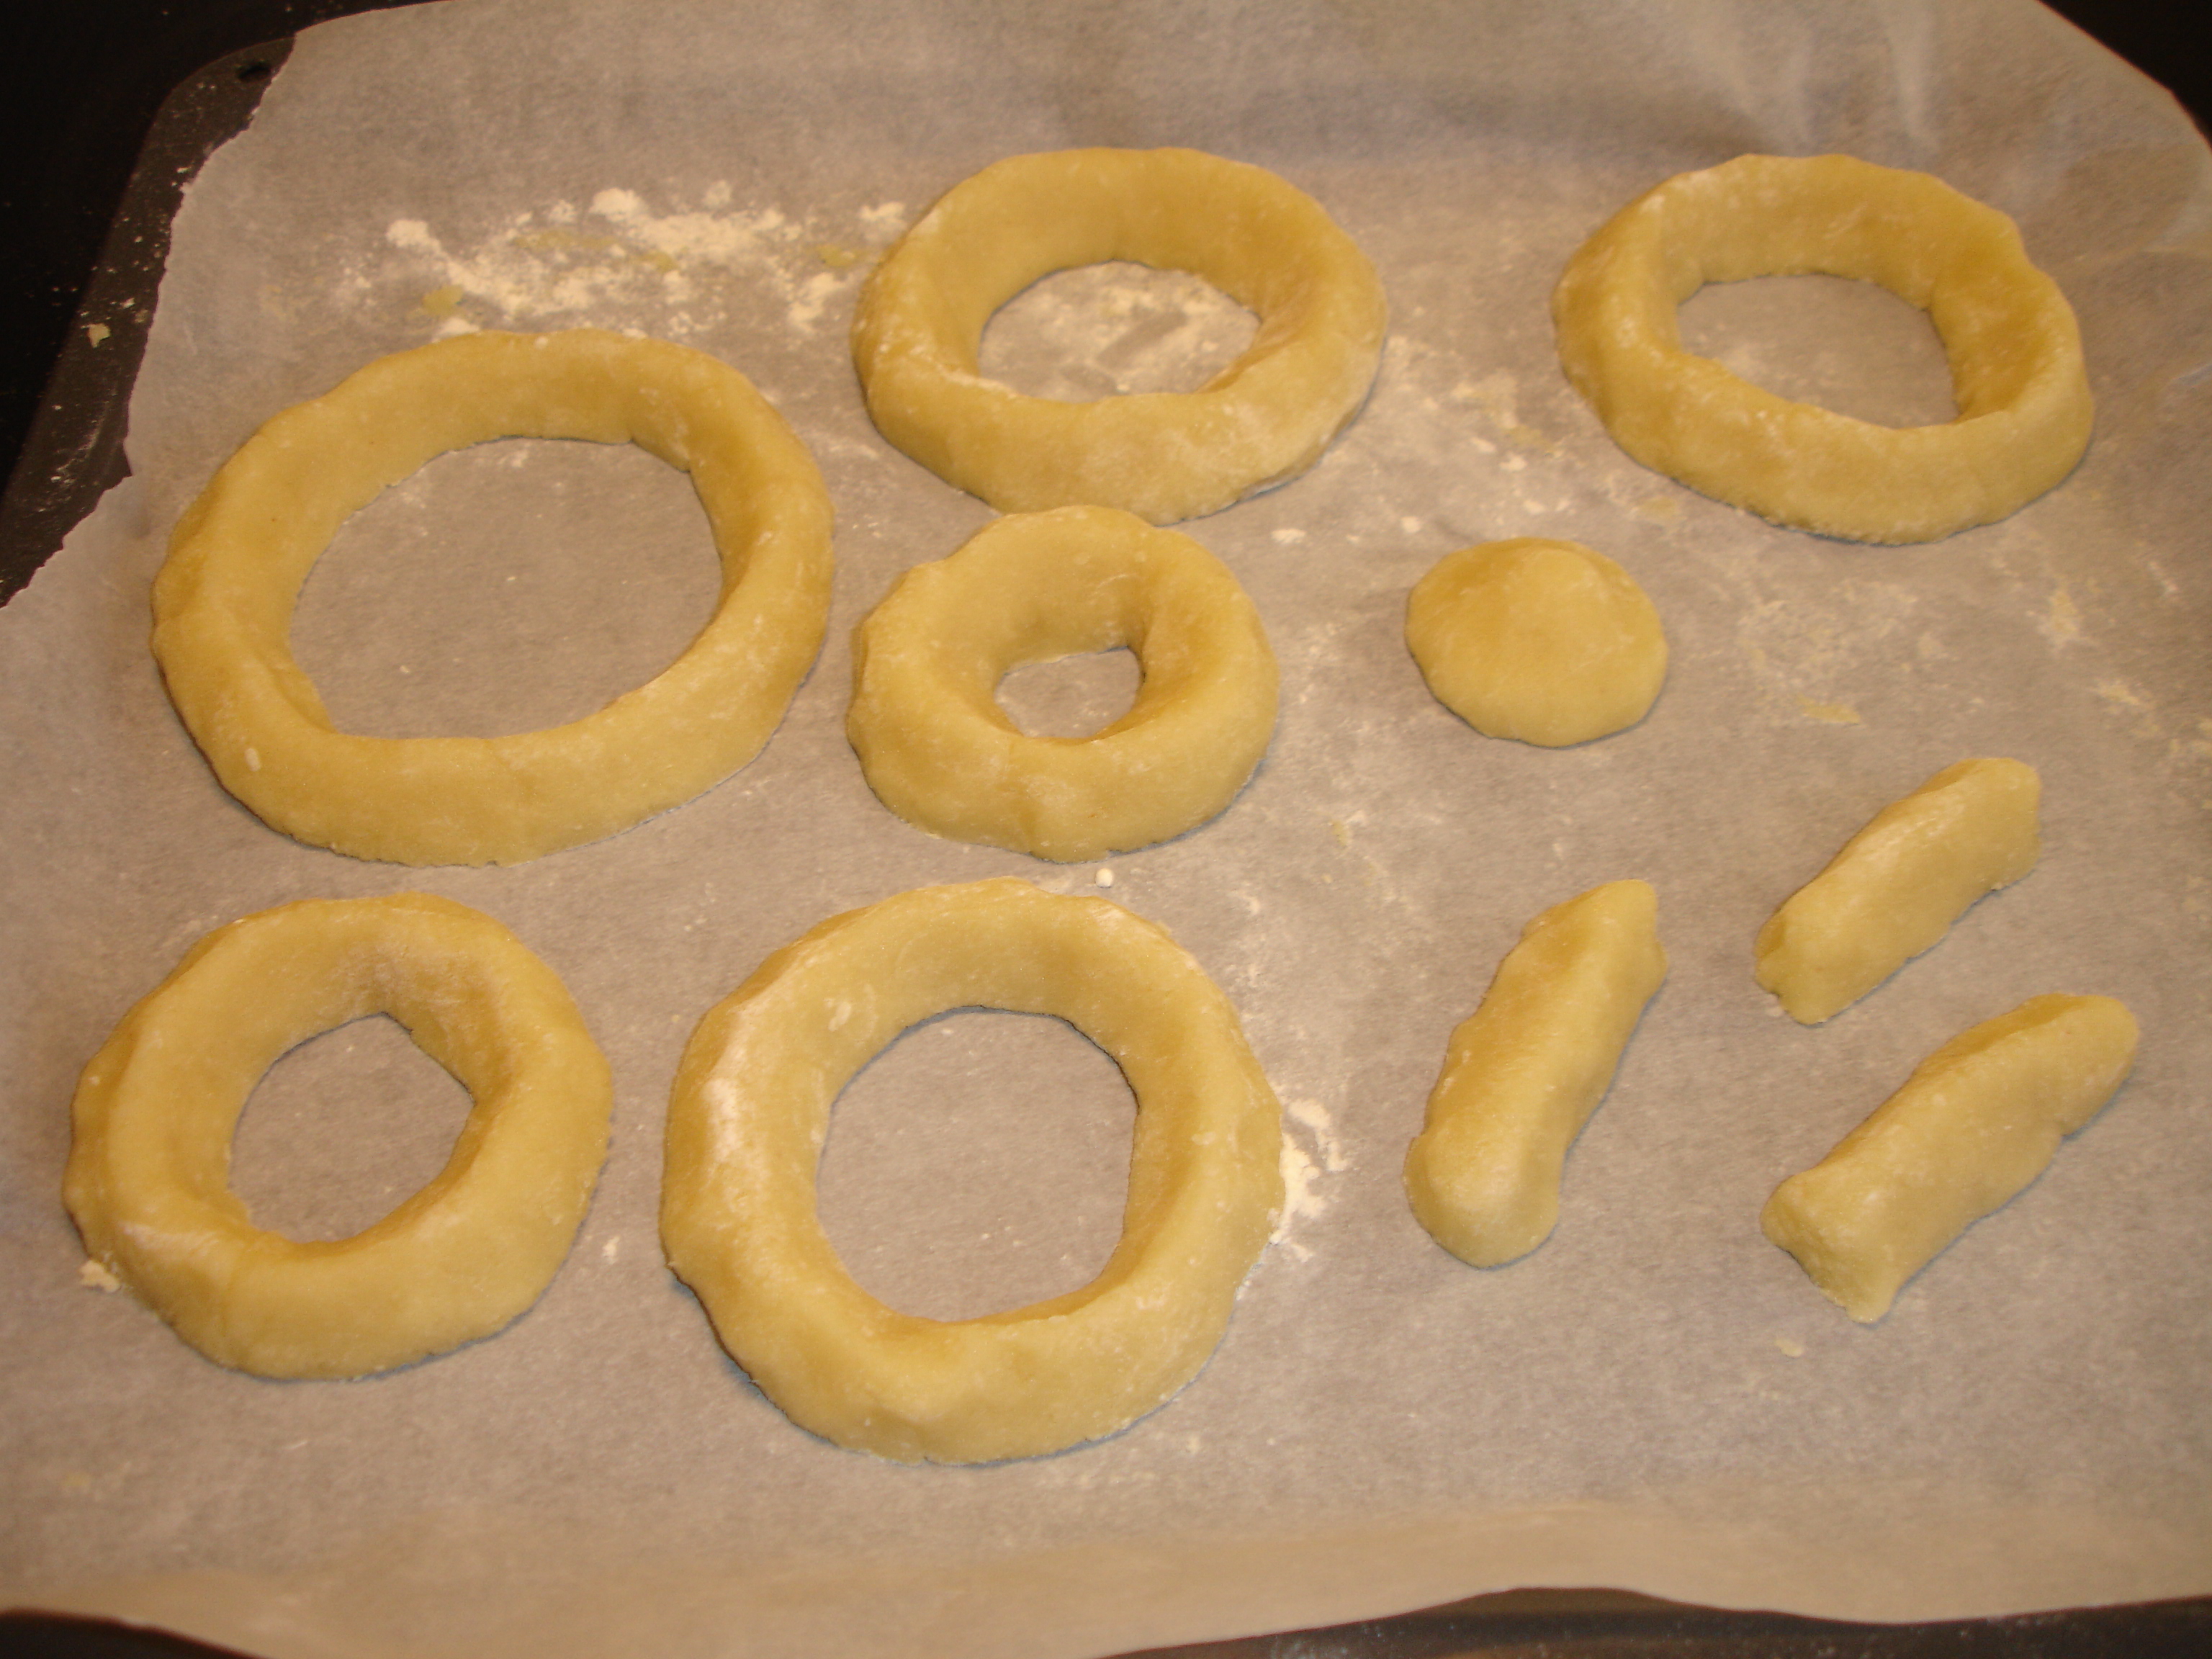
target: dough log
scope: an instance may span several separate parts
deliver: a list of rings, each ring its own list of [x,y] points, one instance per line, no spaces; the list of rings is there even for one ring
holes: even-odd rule
[[[1667,957],[1656,935],[1656,896],[1646,882],[1626,879],[1598,887],[1539,915],[1504,959],[1476,1012],[1454,1030],[1442,1073],[1428,1100],[1425,1127],[1410,1146],[1403,1175],[1410,1202],[1420,1223],[1443,1247],[1471,1265],[1487,1267],[1510,1262],[1539,1246],[1556,1224],[1562,1167],[1570,1147],[1608,1089],[1627,1040],[1667,973]]]
[[[1816,1285],[1858,1322],[1872,1322],[1886,1315],[1902,1285],[1975,1220],[2001,1206],[2034,1180],[2052,1159],[2060,1139],[2082,1127],[2118,1090],[2131,1068],[2138,1036],[2136,1022],[2123,1004],[2106,997],[2053,994],[2037,997],[1954,1038],[1917,1066],[1906,1083],[1816,1165],[1783,1182],[1762,1211],[1761,1224],[1767,1238],[1796,1257]]]
[[[1909,795],[1883,809],[1844,845],[1820,873],[1784,902],[1763,926],[1755,941],[1755,977],[1801,1024],[1818,1024],[1839,1012],[1942,938],[1957,918],[1982,896],[2027,874],[2039,857],[2039,778],[2033,769],[2014,759],[1984,758],[1962,761],[1938,773]]]

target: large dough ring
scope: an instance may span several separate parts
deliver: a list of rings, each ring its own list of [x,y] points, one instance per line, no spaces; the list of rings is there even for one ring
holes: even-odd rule
[[[818,471],[800,441],[740,374],[708,356],[667,343],[582,329],[540,336],[475,333],[386,357],[265,423],[223,467],[179,524],[155,589],[155,648],[177,709],[225,788],[272,826],[302,841],[360,857],[417,864],[510,864],[609,836],[702,793],[747,763],[766,741],[819,648],[830,582],[830,506]],[[713,529],[724,573],[717,611],[668,670],[582,720],[543,731],[495,738],[381,738],[337,732],[287,641],[293,606],[311,567],[347,516],[441,453],[507,435],[634,443],[690,475]]]
[[[1316,201],[1265,169],[1188,149],[1090,149],[1016,156],[994,163],[956,186],[904,234],[870,280],[854,318],[852,350],[872,419],[885,439],[945,480],[1008,513],[1090,503],[1120,507],[1158,525],[1212,512],[1305,471],[1358,409],[1376,370],[1387,322],[1387,301],[1370,262]],[[1260,317],[1250,348],[1196,392],[1133,394],[1075,403],[1024,396],[979,374],[979,343],[993,312],[1030,284],[1057,270],[1120,259],[1197,274]]]
[[[532,1304],[556,1272],[584,1216],[605,1152],[611,1103],[609,1068],[558,976],[495,920],[447,899],[408,893],[385,898],[300,902],[248,916],[203,937],[171,975],[127,1015],[80,1079],[64,1196],[89,1252],[211,1360],[263,1376],[348,1377],[397,1367],[498,1331]],[[371,1227],[343,1241],[299,1242],[255,1227],[228,1183],[231,1133],[257,1080],[288,1049],[317,1033],[377,1012],[390,1014],[475,1097],[472,1110],[441,1173]]]
[[[1165,932],[1107,901],[1055,896],[1007,878],[911,891],[830,920],[775,954],[702,1022],[689,1044],[672,1094],[661,1231],[670,1266],[700,1297],[726,1349],[794,1422],[842,1445],[905,1462],[972,1462],[1044,1454],[1114,1431],[1162,1403],[1194,1376],[1220,1340],[1243,1277],[1264,1245],[1281,1198],[1279,1108],[1224,995]],[[1139,1103],[1122,1236],[1098,1277],[1071,1294],[981,1318],[945,1322],[896,1312],[870,1296],[848,1274],[816,1213],[816,1170],[833,1103],[848,1080],[905,1029],[940,1012],[973,1006],[1056,1015],[1075,1025],[1118,1061]]]
[[[1673,177],[1620,210],[1571,260],[1552,299],[1562,366],[1619,444],[1638,460],[1704,493],[1790,526],[1869,543],[1917,543],[2004,518],[2064,479],[2087,448],[2094,415],[2075,316],[2057,285],[2030,262],[2012,220],[1931,177],[1838,155],[1797,159],[1747,155],[1718,167]],[[1949,358],[1958,418],[1945,425],[1885,428],[1777,396],[1681,348],[1676,308],[1704,283],[1810,271],[1875,282],[1929,313]]]
[[[1256,611],[1231,571],[1194,539],[1112,508],[1079,507],[997,519],[946,559],[910,568],[857,630],[848,734],[874,793],[903,818],[934,834],[1068,862],[1149,845],[1182,833],[1224,809],[1267,750],[1277,710],[1278,669]],[[1089,738],[1036,737],[1020,732],[994,700],[1000,678],[1018,665],[1127,645],[1140,659],[1143,684],[1128,712]]]

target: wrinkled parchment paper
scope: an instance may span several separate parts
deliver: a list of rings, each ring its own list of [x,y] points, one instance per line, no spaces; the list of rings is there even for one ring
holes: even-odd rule
[[[2212,427],[2212,220],[2205,147],[2156,88],[2026,3],[1475,5],[1459,0],[1053,6],[460,0],[317,27],[187,197],[131,420],[131,477],[0,619],[5,1105],[0,1109],[0,1601],[137,1617],[270,1655],[1076,1656],[1369,1616],[1513,1585],[1608,1584],[1693,1601],[1887,1620],[1962,1615],[2212,1590],[2208,1213],[2212,1157],[2205,440]],[[379,355],[467,327],[586,325],[672,337],[739,365],[812,447],[840,514],[830,643],[762,757],[708,796],[608,842],[507,870],[403,870],[295,846],[222,795],[170,714],[145,648],[147,587],[174,515],[258,422]],[[1107,1442],[1004,1467],[900,1468],[793,1429],[722,1354],[654,1239],[661,1113],[690,1027],[774,948],[830,915],[917,884],[1008,873],[1122,902],[1170,928],[1230,992],[1283,1099],[1292,1202],[1214,1360],[1176,1400]],[[874,802],[842,736],[851,628],[903,568],[946,554],[988,516],[872,433],[843,350],[868,263],[937,193],[1006,152],[1171,142],[1265,164],[1318,197],[1376,259],[1395,323],[1370,406],[1309,476],[1186,528],[1239,574],[1281,656],[1285,705],[1265,768],[1220,820],[1164,846],[1076,868],[929,839]],[[74,1074],[117,1020],[209,927],[283,900],[419,888],[496,915],[565,976],[614,1065],[613,1152],[574,1251],[539,1304],[495,1339],[373,1381],[281,1385],[216,1369],[131,1297],[88,1285],[58,1193]],[[2008,521],[1923,547],[1864,548],[1769,527],[1626,460],[1557,372],[1546,300],[1567,254],[1638,190],[1741,152],[1839,150],[1932,172],[2010,212],[2080,311],[2100,409],[2096,443],[2075,477]],[[307,584],[295,638],[341,723],[385,733],[528,729],[579,714],[657,671],[712,604],[706,532],[683,480],[639,453],[514,441],[441,459],[358,516]],[[848,1092],[824,1159],[824,1215],[862,1282],[901,1307],[959,1317],[1078,1285],[1111,1247],[1132,1103],[1109,1063],[1056,1022],[967,1012],[914,1031]],[[1758,1232],[1758,1208],[1958,1030],[2052,989],[2120,996],[2145,1032],[2135,1079],[2030,1190],[1937,1259],[1878,1327],[1855,1327]],[[1476,1272],[1429,1243],[1403,1204],[1397,1171],[1447,1038],[1529,916],[1626,875],[1656,884],[1673,971],[1568,1166],[1557,1233],[1518,1265]],[[1674,647],[1668,689],[1637,729],[1564,752],[1481,738],[1430,699],[1400,641],[1405,592],[1445,551],[1516,532],[1575,537],[1619,558],[1652,594]],[[1865,1001],[1819,1030],[1787,1021],[1749,976],[1758,923],[1875,810],[1956,758],[2016,755],[2045,780],[2044,862]],[[304,1237],[355,1231],[437,1169],[466,1099],[380,1019],[326,1036],[279,1064],[246,1113],[233,1173],[258,1219]],[[1893,422],[1946,417],[1940,353],[1917,316],[1879,293],[1813,277],[1707,291],[1685,308],[1692,343],[1784,391]],[[1109,270],[1045,284],[993,328],[996,370],[1063,395],[1193,381],[1249,325],[1205,288]],[[1125,658],[1019,676],[1024,717],[1080,731],[1128,694]]]

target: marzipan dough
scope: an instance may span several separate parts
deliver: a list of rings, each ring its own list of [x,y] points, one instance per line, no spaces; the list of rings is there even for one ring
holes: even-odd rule
[[[668,1123],[661,1232],[671,1267],[699,1295],[726,1350],[794,1422],[841,1445],[905,1462],[970,1462],[1040,1455],[1114,1431],[1170,1398],[1203,1364],[1224,1333],[1239,1285],[1265,1243],[1281,1197],[1279,1108],[1225,997],[1164,931],[1107,901],[1053,896],[1012,878],[911,891],[828,921],[771,957],[697,1027],[676,1079]],[[832,1105],[848,1080],[911,1024],[968,1006],[1059,1015],[1118,1061],[1138,1103],[1122,1237],[1100,1275],[1072,1294],[977,1319],[941,1322],[896,1312],[859,1287],[839,1259],[816,1213],[816,1170]]]
[[[1510,1262],[1540,1245],[1557,1223],[1562,1169],[1569,1149],[1606,1093],[1640,1015],[1665,978],[1668,957],[1656,936],[1656,894],[1644,881],[1623,879],[1595,888],[1536,916],[1501,963],[1479,1008],[1452,1032],[1444,1066],[1428,1101],[1425,1127],[1410,1146],[1403,1174],[1415,1216],[1439,1244],[1473,1266],[1491,1267]]]
[[[1919,1065],[1905,1085],[1814,1166],[1784,1181],[1765,1206],[1760,1224],[1770,1240],[1795,1256],[1820,1288],[1861,1323],[1882,1318],[1905,1282],[1975,1220],[2001,1206],[2035,1179],[2051,1162],[2060,1139],[2082,1127],[2116,1091],[2131,1068],[2138,1036],[2136,1022],[2123,1004],[2106,997],[2051,994],[2035,998],[1955,1037]]]
[[[1671,178],[1623,209],[1574,255],[1554,292],[1553,307],[1563,368],[1617,441],[1634,459],[1708,495],[1796,528],[1870,543],[1919,543],[2005,517],[2063,481],[2087,448],[2094,416],[2075,318],[2057,284],[2030,262],[2012,220],[1931,177],[1834,155],[1802,159],[1747,155],[1720,166]],[[1705,283],[1816,272],[1877,283],[1929,313],[1948,356],[1958,417],[1949,423],[1906,428],[1883,427],[1778,397],[1681,348],[1676,308]]]
[[[830,504],[805,447],[740,374],[710,356],[665,342],[580,330],[532,336],[485,331],[379,359],[324,396],[275,416],[228,461],[179,523],[154,592],[154,647],[178,712],[226,788],[271,826],[305,842],[366,859],[418,865],[513,863],[606,836],[696,796],[746,763],[767,740],[821,643],[830,586]],[[380,738],[337,732],[288,643],[293,606],[310,568],[347,516],[441,453],[507,435],[634,443],[690,475],[710,522],[724,574],[715,615],[661,675],[581,720],[544,731],[495,738]]]
[[[385,898],[300,902],[248,916],[209,933],[122,1022],[80,1079],[64,1195],[89,1253],[211,1360],[265,1377],[345,1378],[396,1367],[498,1331],[532,1305],[556,1272],[583,1218],[605,1152],[612,1097],[607,1066],[560,979],[495,921],[445,898],[404,893]],[[298,1242],[255,1227],[228,1183],[230,1136],[255,1083],[283,1053],[317,1033],[383,1012],[471,1092],[475,1104],[441,1173],[372,1227],[342,1241]]]
[[[1121,507],[1158,525],[1212,512],[1305,471],[1359,408],[1378,365],[1388,308],[1372,264],[1314,200],[1268,171],[1194,150],[1090,149],[1012,156],[956,185],[907,232],[872,277],[858,305],[852,354],[872,419],[886,440],[941,477],[1007,513],[1093,503]],[[1079,403],[1026,397],[979,374],[979,345],[991,314],[1030,284],[1057,270],[1121,259],[1194,273],[1259,316],[1251,347],[1197,392],[1133,394]]]
[[[848,735],[874,793],[902,817],[931,833],[1066,861],[1165,841],[1212,817],[1229,805],[1265,753],[1277,714],[1278,669],[1256,611],[1231,573],[1194,540],[1113,508],[1079,507],[997,519],[948,558],[909,569],[856,632]],[[994,693],[1006,672],[1023,664],[1121,646],[1129,647],[1142,663],[1143,684],[1129,711],[1091,737],[1058,738],[1024,735],[998,705]]]
[[[1485,734],[1553,747],[1584,743],[1634,725],[1650,710],[1665,678],[1668,649],[1657,613],[1635,580],[1611,559],[1575,542],[1517,537],[1458,550],[1436,564],[1411,591],[1405,628],[1407,644],[1433,694],[1447,707]]]
[[[2028,873],[2039,856],[2039,779],[2034,769],[2014,759],[1985,758],[1962,761],[1936,774],[1909,795],[1883,809],[1844,846],[1820,873],[1778,907],[1757,935],[1755,977],[1801,1023],[1817,1024],[1840,1012],[1942,938],[1954,921],[1983,896]]]

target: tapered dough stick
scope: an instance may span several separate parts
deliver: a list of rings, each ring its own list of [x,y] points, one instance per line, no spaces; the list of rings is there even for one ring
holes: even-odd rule
[[[2014,759],[1978,758],[1959,761],[1875,815],[1814,878],[1778,908],[1757,935],[1755,976],[1801,1024],[1819,1024],[1843,1010],[1942,938],[1954,921],[1982,896],[2027,874],[2039,857],[2039,779],[2034,769]]]
[[[1816,1165],[1782,1182],[1762,1211],[1761,1227],[1770,1240],[1796,1257],[1816,1285],[1856,1321],[1871,1323],[1887,1312],[1901,1286],[1976,1219],[1996,1209],[2035,1180],[2051,1161],[2062,1138],[2082,1127],[2117,1091],[2130,1070],[2138,1037],[2137,1024],[2125,1006],[2108,997],[2050,994],[1972,1028],[1930,1054],[1900,1088]]]
[[[1473,1266],[1501,1266],[1537,1248],[1556,1224],[1562,1168],[1567,1152],[1606,1092],[1642,1012],[1665,978],[1668,958],[1656,937],[1656,893],[1644,881],[1624,879],[1597,887],[1539,915],[1501,963],[1480,1006],[1450,1036],[1445,1064],[1428,1101],[1425,1127],[1409,1148],[1403,1176],[1414,1214],[1438,1243]]]

